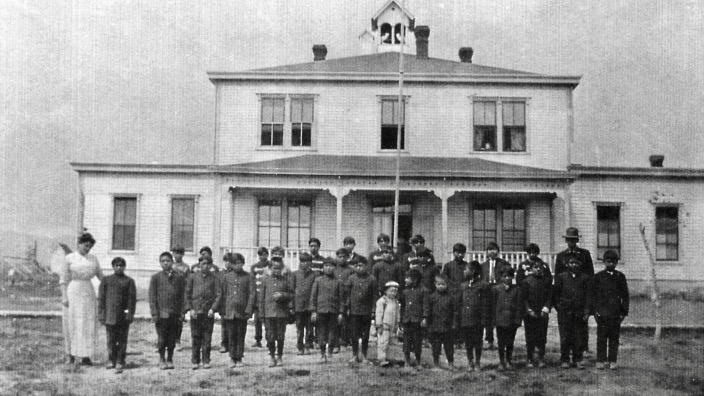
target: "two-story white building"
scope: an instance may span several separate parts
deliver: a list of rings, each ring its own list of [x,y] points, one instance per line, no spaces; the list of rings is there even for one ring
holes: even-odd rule
[[[521,259],[524,246],[530,242],[539,244],[548,262],[564,245],[562,236],[566,227],[577,226],[583,236],[581,245],[600,257],[610,247],[623,254],[623,271],[636,282],[647,281],[650,268],[637,225],[645,223],[647,238],[658,259],[663,279],[690,286],[704,281],[704,272],[694,256],[699,249],[693,235],[702,235],[704,171],[661,168],[607,168],[576,165],[570,160],[574,133],[572,95],[581,78],[574,76],[550,76],[473,64],[471,48],[460,48],[458,60],[428,58],[429,28],[416,25],[412,15],[391,0],[372,19],[376,53],[338,59],[327,59],[325,45],[313,46],[313,62],[239,72],[208,72],[216,92],[216,134],[213,166],[73,163],[80,177],[80,226],[91,230],[99,241],[94,250],[105,266],[114,255],[126,256],[132,271],[150,273],[158,269],[158,254],[176,244],[186,246],[192,263],[200,246],[209,245],[217,254],[229,250],[243,252],[251,264],[257,246],[286,246],[295,268],[296,252],[307,249],[309,237],[320,238],[323,252],[334,251],[348,234],[356,238],[358,251],[363,254],[374,247],[376,236],[382,232],[392,235],[398,130],[401,123],[399,235],[422,234],[440,262],[449,259],[453,243],[464,242],[477,258],[490,241],[496,241],[514,263]],[[403,106],[399,106],[399,59],[403,50]],[[407,26],[407,44],[402,46],[403,26]]]

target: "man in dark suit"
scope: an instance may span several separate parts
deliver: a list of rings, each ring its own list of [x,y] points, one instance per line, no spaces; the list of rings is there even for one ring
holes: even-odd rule
[[[556,276],[567,271],[567,264],[570,258],[576,258],[581,264],[578,271],[586,275],[591,279],[594,275],[594,266],[590,252],[577,246],[580,239],[578,228],[574,227],[569,227],[563,236],[568,248],[557,254],[555,261],[555,266],[554,275]],[[588,327],[582,332],[583,336],[582,343],[586,357],[592,356],[589,347],[589,334]]]
[[[490,242],[487,246],[487,260],[482,263],[482,279],[491,286],[495,285],[500,280],[505,269],[512,267],[510,263],[499,257],[500,248],[496,242]],[[488,349],[494,349],[494,328],[490,323],[485,328],[485,339],[488,343]]]

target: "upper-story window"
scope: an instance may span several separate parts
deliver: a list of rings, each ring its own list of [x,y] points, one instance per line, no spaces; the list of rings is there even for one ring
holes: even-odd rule
[[[511,99],[480,99],[473,100],[473,145],[474,151],[503,152],[525,152],[527,147],[526,140],[526,101]]]
[[[260,97],[261,107],[261,134],[260,147],[294,148],[309,148],[313,146],[315,125],[314,124],[314,116],[315,98],[310,95],[268,95]]]
[[[407,107],[408,101],[404,100],[403,113],[399,103],[398,98],[383,98],[381,101],[381,149],[384,150],[390,149],[394,150],[397,149],[397,143],[399,124],[401,124],[400,150],[405,150],[405,108]]]

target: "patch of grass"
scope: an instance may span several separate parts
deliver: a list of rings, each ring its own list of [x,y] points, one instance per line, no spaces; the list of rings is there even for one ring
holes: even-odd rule
[[[665,372],[655,372],[653,377],[654,383],[658,388],[684,392],[689,394],[704,395],[704,377],[696,375],[673,374]]]

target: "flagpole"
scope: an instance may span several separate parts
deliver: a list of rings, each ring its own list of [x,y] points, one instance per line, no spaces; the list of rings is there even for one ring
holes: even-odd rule
[[[401,152],[402,130],[405,125],[405,105],[403,95],[404,71],[404,50],[405,42],[406,24],[403,22],[401,29],[401,43],[399,55],[399,94],[398,99],[399,109],[397,129],[397,140],[396,144],[397,148],[395,176],[395,194],[394,203],[393,240],[398,249],[398,241],[400,190],[400,166]],[[405,11],[405,0],[402,0],[401,8]]]

